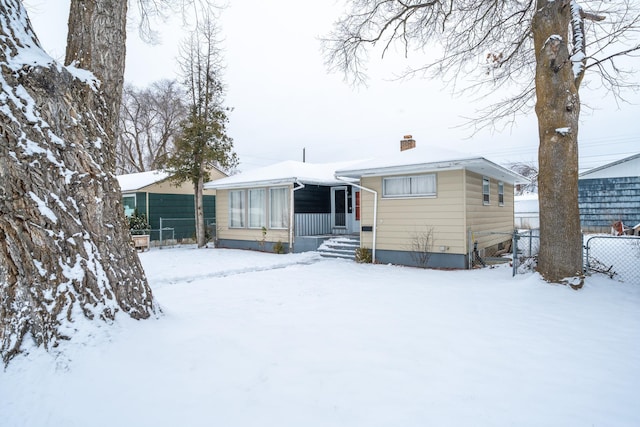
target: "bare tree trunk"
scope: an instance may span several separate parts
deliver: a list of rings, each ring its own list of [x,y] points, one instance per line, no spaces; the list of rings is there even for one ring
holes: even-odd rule
[[[194,198],[196,214],[196,238],[198,247],[201,248],[205,246],[206,242],[205,223],[204,219],[203,196],[203,190],[204,180],[202,176],[200,176],[197,183],[194,187]]]
[[[92,71],[101,82],[100,91],[106,102],[107,108],[100,119],[104,124],[109,143],[102,147],[109,171],[115,171],[115,139],[123,88],[126,50],[126,28],[127,0],[70,0],[69,27],[65,60],[65,65],[71,65]]]
[[[20,352],[26,337],[48,349],[71,337],[85,322],[78,322],[79,318],[111,320],[121,311],[136,319],[147,318],[157,310],[137,255],[131,246],[116,179],[113,175],[110,160],[102,155],[104,148],[113,146],[113,139],[104,126],[103,118],[115,111],[95,88],[99,84],[96,80],[81,78],[53,62],[40,48],[20,0],[0,0],[0,80],[2,93],[0,101],[0,353],[5,363]],[[107,33],[112,29],[104,27],[99,33]]]
[[[540,247],[538,270],[547,281],[558,282],[566,278],[582,277],[582,238],[579,219],[578,198],[578,126],[580,103],[577,84],[572,67],[568,45],[568,31],[571,15],[568,1],[539,0],[532,24],[536,59],[536,110],[539,126],[539,163]]]

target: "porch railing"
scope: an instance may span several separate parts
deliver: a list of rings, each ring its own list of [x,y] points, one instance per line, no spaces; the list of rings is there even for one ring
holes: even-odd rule
[[[310,214],[294,214],[295,228],[294,228],[296,236],[311,236],[316,235],[331,234],[331,214],[327,213],[314,213]]]

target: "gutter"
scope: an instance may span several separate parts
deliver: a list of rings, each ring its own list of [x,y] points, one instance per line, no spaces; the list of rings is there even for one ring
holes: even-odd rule
[[[372,263],[375,263],[376,259],[376,254],[377,232],[377,213],[378,195],[377,191],[367,188],[348,180],[345,178],[336,176],[335,178],[340,181],[352,186],[368,192],[373,193],[374,197],[374,204],[373,227],[372,256]]]

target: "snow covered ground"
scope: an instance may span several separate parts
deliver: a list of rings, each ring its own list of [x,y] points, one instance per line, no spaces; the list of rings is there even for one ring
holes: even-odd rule
[[[534,273],[512,278],[510,267],[469,271],[437,271],[382,265],[361,265],[349,261],[321,259],[316,253],[279,255],[244,251],[183,247],[150,251],[140,255],[157,300],[165,313],[158,319],[137,322],[123,317],[112,327],[89,327],[88,332],[63,345],[57,356],[36,350],[13,361],[0,375],[0,426],[37,426],[156,426],[350,426],[640,426],[640,286],[591,276],[582,290],[546,284]]]

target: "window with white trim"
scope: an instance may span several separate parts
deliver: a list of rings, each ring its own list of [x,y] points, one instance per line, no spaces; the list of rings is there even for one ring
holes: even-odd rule
[[[289,189],[286,187],[269,188],[269,228],[280,229],[287,228],[288,220],[288,197]]]
[[[502,182],[498,182],[498,200],[499,206],[504,206],[504,183]]]
[[[230,190],[229,193],[229,226],[232,228],[245,228],[245,190]]]
[[[483,204],[485,205],[489,205],[490,203],[490,179],[487,177],[483,177]]]
[[[266,191],[263,187],[262,189],[254,189],[248,190],[248,228],[261,228],[266,226]]]
[[[436,174],[424,174],[422,175],[418,175],[383,178],[383,197],[393,198],[394,197],[429,197],[436,196],[437,192],[436,181]]]

